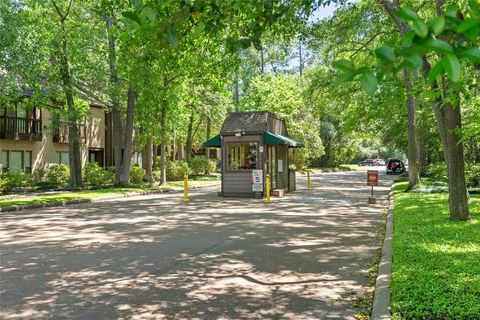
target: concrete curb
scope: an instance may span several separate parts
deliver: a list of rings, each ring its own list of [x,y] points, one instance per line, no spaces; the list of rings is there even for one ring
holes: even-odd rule
[[[170,192],[175,193],[179,193],[183,192],[183,189],[164,189],[160,190],[136,192],[128,192],[122,195],[118,195],[86,199],[78,199],[55,202],[51,202],[43,204],[20,205],[4,207],[0,207],[0,212],[10,212],[28,210],[47,208],[54,207],[60,207],[73,205],[85,203],[96,203],[108,200],[110,200],[146,195],[157,194]],[[189,190],[199,189],[214,186],[214,184],[209,185],[189,187]]]
[[[393,221],[394,201],[393,184],[389,196],[389,201],[386,225],[385,236],[378,271],[375,288],[371,318],[372,320],[383,319],[391,320],[390,303],[391,291],[390,286],[392,267],[392,251],[393,229]]]

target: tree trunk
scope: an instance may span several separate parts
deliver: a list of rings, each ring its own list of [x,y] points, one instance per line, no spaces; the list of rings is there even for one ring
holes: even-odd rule
[[[166,116],[167,112],[165,103],[167,102],[163,101],[161,111],[161,129],[162,135],[161,133],[160,155],[160,182],[163,187],[167,184],[166,171],[166,161],[165,138],[166,140],[165,134],[166,130],[165,126],[166,122]]]
[[[187,132],[186,149],[186,159],[190,159],[191,157],[191,153],[193,142],[193,132],[194,114],[192,109],[190,116]]]
[[[414,98],[412,94],[412,90],[411,73],[405,66],[403,69],[405,83],[407,103],[408,123],[408,158],[409,166],[408,170],[409,174],[409,183],[408,187],[410,189],[416,186],[420,183],[420,179],[418,161],[416,146],[416,125],[415,102]]]
[[[121,184],[121,168],[123,159],[122,158],[122,129],[123,125],[121,119],[120,108],[118,96],[118,77],[116,65],[116,48],[115,39],[110,30],[113,24],[110,16],[106,13],[105,18],[108,38],[109,52],[110,86],[110,96],[112,103],[112,137],[115,172],[115,184]]]
[[[211,117],[207,115],[206,135],[206,140],[204,141],[208,141],[210,139],[211,133]],[[206,151],[206,157],[209,161],[210,159],[210,148],[207,147],[205,153]],[[208,168],[206,174],[208,175],[211,173],[209,169]]]
[[[68,55],[66,34],[65,25],[65,21],[69,13],[71,2],[70,3],[66,13],[62,14],[54,1],[52,2],[60,18],[61,28],[62,32],[61,37],[61,47],[59,51],[60,55],[60,69],[64,92],[66,99],[68,114],[69,156],[70,180],[70,185],[74,187],[78,187],[83,185],[82,180],[82,170],[79,135],[78,118],[77,111],[75,108],[72,84],[72,78],[70,73]]]
[[[260,50],[260,66],[261,68],[260,67],[261,74],[264,74],[264,51],[263,46]]]
[[[135,111],[136,97],[136,93],[133,88],[130,87],[128,90],[127,111],[125,125],[125,130],[124,149],[119,182],[120,185],[128,185],[130,172],[132,153],[133,155],[133,137],[134,121]]]
[[[432,86],[433,91],[437,93],[437,97],[431,102],[434,112],[444,150],[445,161],[446,161],[449,180],[449,198],[450,220],[467,220],[469,217],[469,211],[464,169],[464,155],[463,144],[454,131],[461,126],[461,115],[460,106],[453,106],[451,103],[445,102],[443,98],[448,91],[448,84],[444,83],[442,88],[439,88],[438,83],[434,82]],[[402,34],[405,34],[409,27],[407,23],[401,20],[396,16],[395,12],[399,9],[398,2],[393,3],[385,0],[377,0],[398,27]],[[423,61],[422,76],[427,80],[430,67],[428,59],[424,56]],[[435,0],[438,17],[443,14],[443,10],[444,0]],[[442,91],[443,95],[438,95]]]
[[[144,170],[145,169],[148,182],[152,183],[154,181],[153,174],[153,143],[151,142],[147,142],[144,148],[143,152],[142,161]]]
[[[183,160],[184,158],[184,149],[183,144],[179,139],[177,142],[177,160]]]
[[[234,96],[234,103],[235,111],[239,112],[239,94],[240,96],[239,89],[239,80],[238,69],[235,73],[235,79]]]

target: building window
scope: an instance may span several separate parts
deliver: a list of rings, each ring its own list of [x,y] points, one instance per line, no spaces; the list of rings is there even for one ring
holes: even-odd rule
[[[3,171],[32,173],[32,151],[3,150],[2,153],[2,159]]]
[[[250,143],[231,143],[227,144],[227,155],[228,161],[227,166],[227,170],[257,169],[257,143],[252,142]]]
[[[64,164],[68,166],[69,164],[69,152],[56,152],[55,158],[55,162]]]

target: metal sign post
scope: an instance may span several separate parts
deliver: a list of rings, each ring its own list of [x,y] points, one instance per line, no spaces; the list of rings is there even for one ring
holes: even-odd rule
[[[368,199],[368,203],[371,204],[375,204],[376,202],[376,198],[374,197],[373,188],[373,187],[378,185],[378,171],[374,170],[368,170],[367,173],[367,185],[370,186],[371,186],[371,195]]]

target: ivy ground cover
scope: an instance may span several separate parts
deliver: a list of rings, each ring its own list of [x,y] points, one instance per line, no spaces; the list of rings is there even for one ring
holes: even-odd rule
[[[470,202],[472,220],[467,222],[453,222],[448,219],[448,194],[408,193],[400,191],[407,186],[402,183],[396,185],[394,220],[393,262],[392,287],[392,309],[395,319],[480,319],[480,195],[472,195]]]

